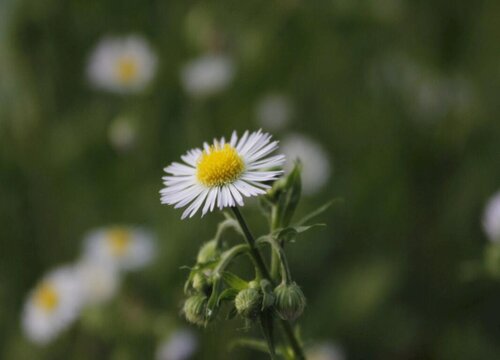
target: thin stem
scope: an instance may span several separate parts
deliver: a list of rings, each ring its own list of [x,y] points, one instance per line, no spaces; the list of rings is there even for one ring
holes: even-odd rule
[[[237,207],[231,207],[234,214],[242,229],[250,249],[250,253],[261,273],[264,279],[268,280],[271,284],[275,285],[275,283],[271,277],[259,251],[258,250],[255,245],[255,239],[251,233],[241,213]],[[291,325],[287,320],[280,319],[280,324],[284,333],[298,360],[304,360],[306,359],[301,345],[295,335]]]
[[[278,278],[278,270],[279,256],[273,248],[271,250],[271,276],[274,280]],[[271,233],[275,230],[279,228],[279,218],[280,218],[278,209],[279,207],[275,205],[274,204],[272,208],[271,219]]]
[[[238,208],[236,207],[231,207],[232,210],[243,231],[246,240],[248,244],[250,249],[250,253],[259,271],[263,277],[268,280],[272,280],[271,279],[269,272],[258,249],[256,248],[255,244],[255,240],[248,227]]]
[[[246,244],[239,244],[241,245],[237,245],[230,249],[226,251],[222,254],[220,262],[214,270],[214,274],[221,274],[225,269],[231,262],[235,257],[249,250],[249,246]]]

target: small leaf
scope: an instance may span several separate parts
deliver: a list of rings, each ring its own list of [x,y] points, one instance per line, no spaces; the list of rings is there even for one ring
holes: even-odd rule
[[[260,316],[261,328],[267,343],[269,349],[269,353],[272,359],[276,359],[275,345],[274,340],[274,324],[272,315],[270,311],[264,311]]]
[[[314,218],[320,215],[330,208],[334,203],[338,203],[344,201],[341,199],[335,199],[329,201],[315,210],[314,210],[305,216],[296,223],[298,226],[306,224],[308,222]]]
[[[226,284],[230,287],[240,291],[248,287],[248,282],[242,279],[236,275],[230,272],[226,271],[222,273],[222,278]]]
[[[282,216],[281,223],[280,221],[281,226],[287,226],[289,225],[297,207],[301,194],[301,187],[302,189],[301,180],[301,164],[297,161],[291,173],[287,175],[286,182],[285,191],[281,197],[280,202]]]
[[[283,229],[279,229],[273,233],[276,238],[281,242],[294,242],[297,236],[297,235],[316,227],[321,227],[326,225],[324,224],[312,224],[314,225],[304,226],[291,226]]]
[[[218,301],[221,289],[221,281],[220,277],[215,277],[213,283],[212,292],[209,299],[207,303],[206,316],[208,321],[209,321],[214,318],[217,314],[218,310]]]
[[[268,353],[268,348],[266,342],[261,340],[249,338],[241,338],[234,340],[230,345],[230,349],[232,349],[236,347],[243,347],[259,351],[266,353]]]
[[[217,303],[217,306],[220,306],[222,301],[227,301],[227,300],[231,301],[235,298],[239,291],[237,289],[231,288],[227,288],[229,289],[226,289],[219,295]]]
[[[263,295],[262,307],[262,311],[273,306],[275,301],[275,297],[271,283],[267,280],[263,279],[265,280],[261,280],[260,284]]]

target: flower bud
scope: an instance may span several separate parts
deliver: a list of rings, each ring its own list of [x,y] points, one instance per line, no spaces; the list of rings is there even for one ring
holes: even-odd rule
[[[197,325],[201,326],[205,325],[206,320],[206,316],[207,296],[200,294],[189,297],[185,302],[183,309],[186,319],[190,322]]]
[[[197,263],[202,264],[210,262],[214,260],[219,256],[219,252],[217,248],[217,243],[214,239],[210,241],[206,242],[200,249],[197,256]]]
[[[275,299],[275,308],[279,316],[283,319],[292,321],[298,318],[302,314],[306,304],[306,300],[304,295],[302,291],[296,283],[288,284],[283,283],[274,289]]]
[[[207,294],[210,290],[210,285],[209,281],[205,275],[200,273],[197,273],[193,276],[192,281],[192,286],[197,292]]]
[[[234,301],[237,312],[243,317],[249,319],[255,319],[259,314],[261,310],[262,304],[262,296],[258,288],[253,287],[249,287],[240,291],[237,295]]]

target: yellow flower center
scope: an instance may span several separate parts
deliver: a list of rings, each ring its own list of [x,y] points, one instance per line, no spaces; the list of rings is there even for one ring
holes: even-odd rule
[[[204,185],[208,187],[222,186],[235,181],[240,176],[244,169],[244,163],[234,147],[226,143],[223,147],[212,146],[209,152],[204,151],[199,160],[197,166],[197,179]]]
[[[122,256],[127,250],[130,244],[131,240],[131,236],[129,231],[125,229],[119,228],[115,228],[108,231],[107,236],[108,243],[114,256]]]
[[[136,62],[133,58],[123,57],[118,60],[116,69],[118,78],[121,83],[125,84],[129,83],[136,78],[138,71],[138,67]]]
[[[57,293],[53,286],[49,283],[43,283],[36,291],[34,297],[35,304],[42,309],[47,312],[51,312],[55,309],[59,302],[59,298]]]

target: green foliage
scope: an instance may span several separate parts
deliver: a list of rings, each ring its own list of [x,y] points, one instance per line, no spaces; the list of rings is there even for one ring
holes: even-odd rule
[[[220,219],[216,214],[181,223],[178,212],[159,206],[161,168],[192,147],[215,136],[264,126],[255,120],[256,103],[268,92],[284,93],[293,105],[293,116],[286,127],[272,132],[281,141],[290,133],[307,134],[323,146],[335,173],[317,193],[307,194],[302,180],[302,197],[288,224],[280,224],[274,231],[321,222],[329,224],[326,229],[300,234],[288,230],[282,235],[293,276],[307,296],[309,306],[301,320],[305,345],[316,339],[330,339],[341,346],[349,359],[403,358],[457,360],[500,358],[497,253],[489,247],[480,225],[485,202],[500,187],[498,99],[498,49],[500,4],[496,1],[406,0],[233,2],[37,0],[0,0],[0,200],[0,359],[25,360],[92,359],[152,358],[159,341],[175,328],[186,325],[178,315],[183,299],[200,291],[211,296],[211,276],[220,259],[179,272],[183,264],[192,264],[201,245],[217,237],[213,233]],[[156,231],[159,240],[155,264],[125,280],[121,293],[97,314],[87,315],[47,347],[31,345],[20,329],[22,304],[39,279],[50,269],[79,257],[82,237],[93,227],[118,223],[147,225]],[[146,92],[134,95],[113,95],[90,87],[86,77],[87,58],[103,35],[143,34],[158,54],[159,72]],[[179,71],[192,58],[215,50],[234,57],[238,73],[228,90],[208,99],[194,99],[183,92]],[[197,359],[253,359],[264,354],[239,350],[228,353],[227,348],[242,320],[218,321],[216,331],[199,332],[200,348]],[[109,130],[118,118],[126,118],[135,130],[135,144],[123,152],[109,141]],[[258,211],[250,200],[244,210],[257,235],[270,233],[260,225]],[[224,270],[253,281],[248,261]],[[219,293],[221,312],[231,312],[231,287]],[[236,236],[229,231],[221,236],[221,253],[232,247]],[[465,264],[474,263],[474,276],[465,283],[459,272]],[[317,208],[340,196],[344,205]],[[269,217],[274,203],[260,196]],[[277,357],[290,354],[278,344]],[[266,342],[253,340],[261,348],[267,353]],[[259,246],[265,257],[269,249],[267,243]],[[302,159],[303,171],[308,171],[309,159]],[[187,275],[186,294],[180,289]]]

